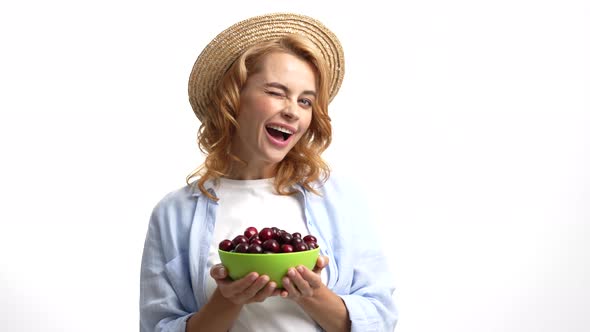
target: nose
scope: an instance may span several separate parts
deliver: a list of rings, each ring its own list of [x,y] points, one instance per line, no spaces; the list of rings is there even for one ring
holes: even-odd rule
[[[296,102],[295,103],[290,101],[285,104],[285,106],[281,112],[281,115],[286,119],[292,121],[298,120],[299,118],[298,110],[298,106]]]

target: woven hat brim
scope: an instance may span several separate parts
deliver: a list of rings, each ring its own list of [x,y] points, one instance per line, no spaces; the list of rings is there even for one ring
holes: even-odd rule
[[[329,84],[329,102],[335,97],[342,83],[344,72],[344,56],[342,47],[336,36],[318,20],[302,15],[290,13],[276,13],[254,17],[238,22],[217,35],[203,50],[195,62],[189,78],[189,100],[194,112],[201,121],[205,117],[210,99],[221,78],[238,56],[242,54],[247,48],[260,42],[279,38],[291,34],[303,35],[313,43],[324,58],[331,76]]]

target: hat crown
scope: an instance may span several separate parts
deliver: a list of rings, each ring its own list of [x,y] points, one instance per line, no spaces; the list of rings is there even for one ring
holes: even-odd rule
[[[344,56],[342,47],[336,35],[316,19],[303,15],[292,13],[274,13],[249,18],[234,24],[217,35],[203,50],[198,57],[194,65],[189,78],[189,100],[194,112],[201,121],[206,114],[207,109],[215,89],[225,73],[231,65],[245,50],[258,43],[280,38],[291,34],[302,35],[313,43],[325,61],[330,75],[328,84],[329,90],[329,102],[335,97],[342,83],[344,72]]]

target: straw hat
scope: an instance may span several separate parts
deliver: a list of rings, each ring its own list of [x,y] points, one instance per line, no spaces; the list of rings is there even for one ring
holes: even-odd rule
[[[324,57],[331,75],[329,85],[330,102],[335,96],[341,85],[344,73],[344,57],[341,45],[336,36],[320,22],[310,17],[291,13],[273,13],[254,17],[238,22],[217,35],[204,49],[196,60],[189,78],[189,99],[194,112],[201,121],[206,114],[208,103],[216,86],[234,61],[249,47],[259,42],[279,38],[289,34],[298,34],[307,37],[317,48]]]

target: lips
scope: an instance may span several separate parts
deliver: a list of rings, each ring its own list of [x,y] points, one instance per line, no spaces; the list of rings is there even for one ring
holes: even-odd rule
[[[296,131],[293,127],[282,124],[278,124],[272,123],[266,125],[265,129],[270,141],[276,146],[281,147],[287,146]]]

